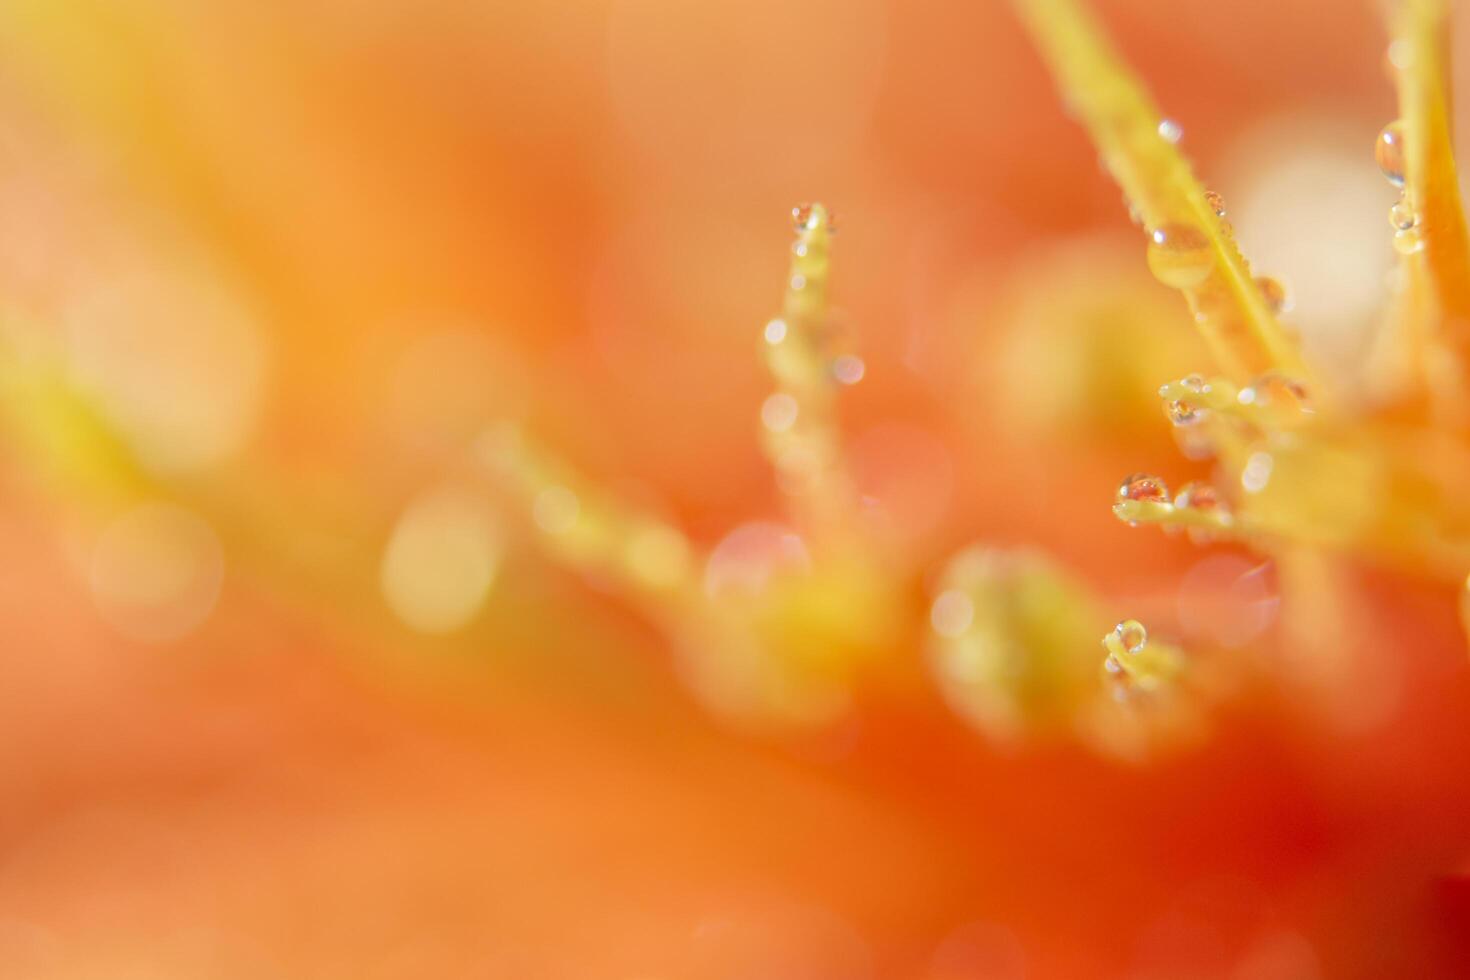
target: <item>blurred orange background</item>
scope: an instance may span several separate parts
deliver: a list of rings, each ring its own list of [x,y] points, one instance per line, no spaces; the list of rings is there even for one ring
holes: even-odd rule
[[[952,710],[925,672],[927,593],[946,558],[970,542],[1039,545],[1098,589],[1113,620],[1146,609],[1161,632],[1223,646],[1237,607],[1191,619],[1179,585],[1207,559],[1251,569],[1250,553],[1131,531],[1106,512],[1118,477],[1133,469],[1196,475],[1174,449],[1152,392],[1199,363],[1183,303],[1146,275],[1141,237],[1006,5],[837,0],[297,0],[14,0],[0,7],[0,304],[5,358],[0,530],[0,975],[17,977],[1016,978],[1303,978],[1461,975],[1470,900],[1470,677],[1451,597],[1411,577],[1345,564],[1359,619],[1321,704],[1271,679],[1276,633],[1250,637],[1266,665],[1220,707],[1207,739],[1140,766],[1105,758],[1066,738],[998,745]],[[784,507],[758,439],[761,327],[779,308],[794,204],[818,198],[838,214],[831,289],[867,366],[840,411],[856,477],[905,544],[899,634],[840,724],[797,732],[750,732],[713,714],[690,693],[663,632],[618,592],[547,560],[520,531],[497,525],[494,583],[472,623],[445,637],[411,629],[384,598],[379,564],[403,509],[454,472],[454,456],[491,419],[515,418],[598,483],[667,515],[703,547]],[[1372,139],[1394,111],[1375,4],[1116,0],[1096,6],[1232,212],[1243,244],[1295,286],[1304,341],[1328,362],[1354,360],[1391,260]],[[1083,328],[1099,307],[1131,313],[1098,335]]]

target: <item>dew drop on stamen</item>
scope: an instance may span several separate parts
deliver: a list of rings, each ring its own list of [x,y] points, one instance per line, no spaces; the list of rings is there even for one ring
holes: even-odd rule
[[[1151,232],[1147,256],[1148,266],[1157,279],[1166,285],[1179,289],[1188,289],[1199,285],[1207,279],[1214,266],[1214,253],[1208,237],[1196,227],[1186,224],[1167,224]]]
[[[815,203],[805,203],[792,209],[792,218],[794,230],[799,234],[824,228],[829,234],[834,234],[837,229],[837,224],[833,216],[823,205]]]
[[[1205,200],[1215,215],[1222,218],[1227,215],[1227,211],[1223,197],[1217,192],[1213,190],[1207,190],[1205,193]]]
[[[1314,410],[1308,389],[1299,381],[1277,372],[1269,372],[1258,377],[1238,393],[1237,399],[1241,404],[1261,406],[1284,412],[1300,414],[1312,414]]]
[[[1281,313],[1288,307],[1288,297],[1285,288],[1278,280],[1268,276],[1258,276],[1254,281],[1268,307],[1273,314]]]
[[[1393,237],[1393,247],[1401,255],[1412,255],[1422,250],[1424,246],[1423,238],[1417,225],[1397,230]]]
[[[1186,484],[1176,495],[1173,502],[1176,511],[1187,511],[1210,514],[1228,521],[1230,516],[1230,509],[1221,499],[1215,487],[1207,483],[1197,481]],[[1211,529],[1193,526],[1189,526],[1188,531],[1191,539],[1196,543],[1207,543],[1213,536]]]
[[[1104,659],[1104,668],[1110,674],[1119,674],[1123,669],[1122,663],[1114,655],[1110,654]]]
[[[1179,380],[1180,385],[1193,391],[1202,393],[1208,390],[1208,386],[1202,375],[1198,374],[1190,374]]]
[[[1146,628],[1139,621],[1130,619],[1117,624],[1114,632],[1119,642],[1127,653],[1135,655],[1140,654],[1147,644],[1148,636]]]
[[[1174,426],[1189,426],[1198,424],[1203,421],[1207,411],[1189,402],[1181,399],[1169,401],[1165,409],[1167,417]]]
[[[1375,158],[1379,167],[1386,179],[1396,186],[1403,187],[1405,180],[1404,143],[1403,126],[1396,120],[1383,128],[1379,135],[1375,150]]]
[[[1118,488],[1113,509],[1116,516],[1130,527],[1137,527],[1141,522],[1132,518],[1139,515],[1128,512],[1136,509],[1125,505],[1132,503],[1154,503],[1167,505],[1169,501],[1168,487],[1160,478],[1151,475],[1139,473],[1128,476]]]
[[[1160,136],[1166,143],[1176,144],[1182,139],[1183,133],[1182,126],[1176,121],[1169,119],[1164,119],[1159,122],[1157,129]]]
[[[1389,214],[1391,224],[1397,231],[1403,231],[1416,227],[1419,222],[1419,215],[1402,195],[1397,202],[1391,207]]]
[[[1118,489],[1117,494],[1118,502],[1129,500],[1133,501],[1167,503],[1169,499],[1168,487],[1163,480],[1150,474],[1136,473],[1125,479]]]
[[[770,321],[766,324],[763,334],[765,341],[771,345],[778,345],[785,341],[788,334],[788,328],[784,320],[778,318]]]
[[[1173,502],[1176,509],[1203,511],[1220,511],[1225,508],[1215,488],[1207,483],[1195,481],[1187,484],[1176,494]]]
[[[821,222],[820,213],[814,205],[808,203],[796,206],[792,210],[792,217],[793,227],[796,232],[800,233],[818,228]]]

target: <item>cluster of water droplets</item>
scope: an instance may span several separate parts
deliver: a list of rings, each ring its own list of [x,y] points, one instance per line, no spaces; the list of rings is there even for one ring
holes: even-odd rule
[[[1389,219],[1394,231],[1393,247],[1401,254],[1410,255],[1423,249],[1423,240],[1420,231],[1420,218],[1406,186],[1405,134],[1402,123],[1396,120],[1383,128],[1378,137],[1375,149],[1375,159],[1385,178],[1400,191],[1400,196],[1390,210]]]
[[[1258,425],[1267,424],[1272,428],[1287,426],[1304,421],[1316,412],[1309,388],[1300,380],[1278,371],[1269,371],[1256,377],[1231,397],[1231,387],[1226,382],[1224,392],[1216,392],[1216,386],[1196,373],[1160,387],[1159,394],[1164,401],[1165,414],[1176,427],[1186,428],[1198,426],[1212,415],[1212,407],[1230,409],[1231,400],[1243,411],[1251,411],[1250,418]]]
[[[810,339],[819,356],[825,363],[826,374],[835,382],[849,386],[859,383],[866,375],[866,361],[850,350],[846,332],[835,318],[830,317],[819,326],[817,335]],[[829,235],[837,233],[837,222],[833,214],[821,204],[800,204],[792,209],[792,225],[798,237],[792,246],[792,255],[804,259],[811,255],[813,246],[809,240],[811,233],[824,231]],[[795,333],[784,318],[769,320],[763,329],[763,339],[770,347],[777,348],[796,342]],[[795,423],[795,410],[779,401],[770,405],[770,417],[763,410],[763,420],[772,431],[783,431]],[[807,288],[809,281],[801,271],[792,274],[788,284],[793,291],[799,292]]]
[[[1206,521],[1180,520],[1171,525],[1167,518],[1162,521],[1167,528],[1187,527],[1192,539],[1201,542],[1212,539],[1218,528],[1227,525],[1231,519],[1230,509],[1213,485],[1203,482],[1195,481],[1187,483],[1171,498],[1169,487],[1161,477],[1145,473],[1135,473],[1126,478],[1120,485],[1116,494],[1116,505],[1124,505],[1130,502],[1149,504],[1169,505],[1173,514],[1207,515]],[[1132,527],[1142,523],[1127,516],[1127,511],[1120,511],[1118,516]]]

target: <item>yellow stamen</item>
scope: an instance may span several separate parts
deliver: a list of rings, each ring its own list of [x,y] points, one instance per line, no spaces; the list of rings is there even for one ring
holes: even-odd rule
[[[1275,369],[1309,382],[1293,338],[1281,327],[1211,200],[1174,142],[1163,133],[1161,117],[1142,86],[1115,53],[1097,22],[1074,0],[1015,0],[1063,93],[1089,131],[1103,159],[1151,234],[1151,266],[1160,279],[1183,290],[1210,350],[1227,375],[1242,384],[1255,375]]]

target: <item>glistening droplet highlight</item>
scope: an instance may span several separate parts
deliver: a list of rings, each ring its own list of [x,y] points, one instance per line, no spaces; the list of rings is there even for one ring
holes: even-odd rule
[[[1160,226],[1151,233],[1147,257],[1150,270],[1160,282],[1177,289],[1188,289],[1198,286],[1208,278],[1214,266],[1215,259],[1212,246],[1207,236],[1194,225],[1178,223]]]
[[[1383,175],[1395,186],[1402,187],[1405,182],[1404,130],[1401,122],[1395,121],[1384,127],[1379,135],[1375,149],[1375,159]]]

